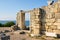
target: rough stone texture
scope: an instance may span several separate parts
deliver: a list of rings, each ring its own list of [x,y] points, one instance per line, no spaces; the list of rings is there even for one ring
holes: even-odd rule
[[[43,9],[44,9],[46,13],[45,16],[46,14],[45,19],[42,19],[43,24],[47,25],[45,27],[47,32],[50,32],[60,34],[60,29],[59,31],[60,27],[60,15],[59,17],[60,13],[60,6],[59,8],[60,4],[60,3],[57,2],[52,5],[49,5],[42,8]],[[44,22],[45,22],[45,23],[44,24]]]
[[[25,14],[23,10],[21,10],[17,15],[17,22],[16,26],[17,24],[20,29],[25,29]]]
[[[30,28],[31,34],[35,35],[39,35],[40,34],[41,22],[41,14],[40,10],[42,9],[39,8],[35,8],[34,10],[29,13],[31,13],[30,16]]]
[[[31,34],[36,34],[37,35],[41,33],[41,31],[43,31],[55,33],[60,34],[60,3],[58,2],[57,2],[52,5],[44,6],[41,8],[36,8],[31,11],[30,12],[30,30]],[[18,27],[20,27],[22,29],[26,28],[25,27],[25,23],[24,25],[25,21],[25,13],[22,11],[18,13],[17,19],[17,23]]]

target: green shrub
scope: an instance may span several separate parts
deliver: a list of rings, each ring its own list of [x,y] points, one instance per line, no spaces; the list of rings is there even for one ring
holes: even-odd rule
[[[2,25],[4,24],[0,23],[0,27],[4,26]]]
[[[10,26],[14,25],[16,24],[12,21],[6,23],[5,22],[4,27],[12,27]]]

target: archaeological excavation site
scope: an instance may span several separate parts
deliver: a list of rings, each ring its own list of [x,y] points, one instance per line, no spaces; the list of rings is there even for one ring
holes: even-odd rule
[[[57,2],[53,3],[55,1],[51,1],[53,2],[49,4],[48,2],[48,6],[44,6],[40,8],[35,8],[31,10],[26,11],[22,10],[17,13],[17,17],[16,18],[17,20],[16,25],[22,30],[26,29],[25,22],[25,13],[30,13],[30,23],[29,27],[30,35],[33,36],[41,36],[41,34],[44,35],[48,36],[52,36],[56,37],[56,34],[60,34],[60,1],[58,0]]]
[[[47,6],[43,6],[41,8],[33,8],[34,9],[28,10],[26,11],[26,10],[21,10],[19,12],[17,12],[17,14],[16,14],[16,24],[8,28],[5,27],[4,29],[2,29],[3,27],[0,28],[0,31],[1,31],[1,28],[2,30],[5,30],[5,28],[10,30],[11,31],[6,33],[7,35],[10,35],[8,37],[10,40],[60,40],[60,0],[57,0],[56,2],[55,1],[49,1]],[[30,21],[29,22],[30,22],[29,26],[28,26],[28,31],[26,25],[25,25],[25,14],[28,13],[30,14]],[[5,36],[1,38],[5,40],[4,38],[6,38]],[[5,34],[4,34],[5,35]],[[36,38],[36,39],[35,39]],[[59,39],[58,39],[59,38]]]

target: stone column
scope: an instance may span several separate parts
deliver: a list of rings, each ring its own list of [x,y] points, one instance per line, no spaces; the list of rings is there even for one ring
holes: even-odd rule
[[[39,21],[41,21],[41,17],[40,8],[35,8],[34,10],[30,12],[30,26],[31,36],[34,35],[35,36],[39,36],[41,31],[40,32],[41,28],[40,30],[41,26],[41,22]]]
[[[18,27],[18,22],[19,18],[17,17],[19,17],[19,13],[15,14],[17,15],[16,18],[16,24]]]
[[[17,24],[20,29],[25,29],[25,14],[23,10],[22,10],[18,13],[17,20]]]

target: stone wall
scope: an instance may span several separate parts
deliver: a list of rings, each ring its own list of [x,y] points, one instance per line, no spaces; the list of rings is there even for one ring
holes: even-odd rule
[[[40,8],[34,8],[36,9],[32,9],[34,10],[30,12],[30,28],[31,34],[38,35],[40,34],[41,24],[41,15]]]
[[[44,25],[45,29],[46,27],[46,32],[50,32],[60,34],[60,4],[58,3],[54,3],[56,4],[46,6],[41,8],[44,9],[46,13],[43,19],[41,20]]]
[[[57,2],[52,5],[44,6],[41,8],[35,8],[31,11],[30,12],[30,28],[31,34],[38,35],[42,32],[40,31],[50,32],[60,34],[60,3],[58,2]],[[25,13],[26,12],[22,11],[18,13],[17,16],[17,23],[18,27],[20,27],[22,29],[26,28],[25,27]]]

